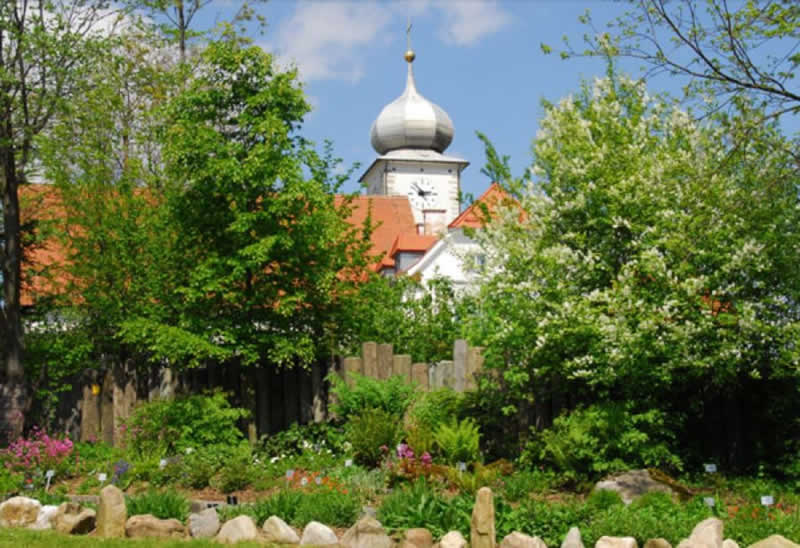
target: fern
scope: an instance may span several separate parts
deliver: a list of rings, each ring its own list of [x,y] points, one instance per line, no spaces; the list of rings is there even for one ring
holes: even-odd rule
[[[453,464],[460,462],[470,463],[480,461],[480,433],[477,425],[473,419],[468,418],[458,422],[454,421],[449,424],[441,424],[435,433],[435,441],[443,457],[448,463]]]

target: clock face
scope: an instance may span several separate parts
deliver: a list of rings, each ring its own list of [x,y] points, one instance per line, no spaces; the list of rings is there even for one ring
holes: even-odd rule
[[[427,209],[432,209],[437,206],[439,197],[435,187],[430,181],[424,178],[419,178],[411,183],[408,192],[409,200],[412,206],[420,210]]]

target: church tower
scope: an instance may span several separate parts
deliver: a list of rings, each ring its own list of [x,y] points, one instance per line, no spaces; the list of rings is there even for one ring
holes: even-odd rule
[[[408,196],[419,234],[441,234],[460,213],[460,174],[470,164],[461,158],[446,156],[444,152],[452,141],[454,133],[452,121],[444,110],[421,95],[417,90],[413,72],[414,53],[409,47],[404,56],[408,65],[406,86],[402,95],[384,107],[371,127],[371,144],[379,155],[361,177],[360,182],[366,185],[368,195]]]

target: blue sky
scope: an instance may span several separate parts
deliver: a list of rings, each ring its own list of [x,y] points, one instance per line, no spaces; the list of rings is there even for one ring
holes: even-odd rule
[[[472,164],[463,172],[462,191],[478,196],[491,182],[479,172],[484,163],[483,147],[475,135],[476,129],[487,134],[501,153],[510,155],[515,174],[521,173],[531,162],[530,146],[542,114],[541,99],[556,100],[579,89],[581,80],[604,74],[604,62],[597,59],[561,60],[557,54],[544,55],[539,47],[542,42],[558,47],[566,34],[577,47],[588,30],[577,18],[589,8],[598,29],[623,12],[627,4],[600,0],[416,0],[304,1],[272,0],[256,8],[267,19],[268,27],[264,35],[253,35],[254,40],[284,63],[296,63],[314,109],[307,118],[303,134],[314,141],[333,140],[335,153],[349,165],[358,161],[362,166],[345,190],[357,190],[357,178],[376,156],[368,141],[371,124],[383,107],[403,92],[406,75],[405,50],[407,17],[413,18],[412,45],[417,54],[414,68],[418,90],[448,112],[455,126],[455,139],[446,153],[466,158]],[[664,76],[650,85],[651,91],[678,91],[681,81]],[[204,16],[223,15],[238,3],[223,0],[207,9]],[[622,69],[638,76],[639,66],[623,64]]]

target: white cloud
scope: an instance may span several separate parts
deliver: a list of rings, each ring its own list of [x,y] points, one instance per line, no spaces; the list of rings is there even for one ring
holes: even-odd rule
[[[475,43],[484,36],[498,32],[511,22],[511,17],[499,4],[497,0],[440,0],[436,6],[444,12],[445,18],[442,28],[442,38],[446,42],[458,45],[470,45]]]
[[[298,2],[292,14],[278,25],[275,41],[264,45],[265,49],[275,52],[282,64],[296,63],[304,81],[332,79],[359,81],[363,75],[366,52],[370,49],[396,39],[406,17],[410,16],[414,19],[433,17],[440,22],[440,35],[445,42],[461,46],[474,44],[483,37],[501,30],[511,21],[510,15],[502,9],[496,0],[407,0],[402,2],[391,0],[364,0],[358,1],[332,0],[321,2]]]
[[[337,79],[359,80],[363,74],[363,57],[360,50],[368,48],[377,40],[392,18],[392,13],[387,7],[376,2],[352,2],[333,1],[329,2],[308,2],[298,3],[294,13],[280,24],[277,33],[277,44],[272,45],[277,52],[281,61],[296,63],[304,80]]]

